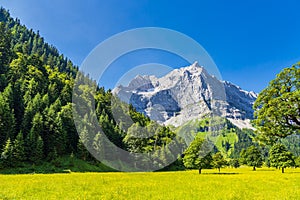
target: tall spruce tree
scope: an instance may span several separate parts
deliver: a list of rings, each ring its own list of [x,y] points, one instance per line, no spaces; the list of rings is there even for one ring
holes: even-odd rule
[[[3,167],[12,167],[14,166],[13,153],[13,145],[10,139],[11,138],[8,138],[4,146],[3,151],[1,154],[1,163]]]
[[[25,155],[26,157],[25,150],[25,145],[22,132],[20,132],[17,136],[13,143],[13,158],[15,162],[17,165],[23,162],[23,160],[24,162],[26,158]]]

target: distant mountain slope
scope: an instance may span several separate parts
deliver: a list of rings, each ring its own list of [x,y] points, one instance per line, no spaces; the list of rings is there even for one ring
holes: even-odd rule
[[[219,150],[222,154],[232,158],[238,158],[242,149],[246,149],[253,144],[253,139],[255,136],[254,131],[250,129],[241,129],[236,126],[226,119],[222,118],[215,117],[214,119],[208,118],[199,119],[190,121],[179,127],[174,131],[183,136],[185,140],[190,141],[197,135],[199,135],[204,138],[211,134],[216,134],[210,132],[210,127],[218,125],[222,127],[217,133],[214,137],[207,137],[214,140],[214,146],[212,149],[213,152],[218,152]],[[192,127],[192,131],[185,131],[191,129],[189,128]]]
[[[138,111],[145,114],[154,120],[160,123],[169,125],[179,126],[191,120],[202,118],[213,110],[214,101],[218,102],[220,112],[233,123],[242,128],[251,127],[248,119],[252,119],[253,113],[252,106],[258,95],[253,92],[248,92],[243,90],[239,87],[227,81],[223,82],[212,76],[206,71],[204,67],[199,66],[197,62],[189,66],[174,70],[160,78],[153,76],[137,76],[126,86],[120,85],[112,91],[122,100],[133,105]]]

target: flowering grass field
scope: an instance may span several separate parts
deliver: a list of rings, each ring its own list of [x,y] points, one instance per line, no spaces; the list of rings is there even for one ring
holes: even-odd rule
[[[0,199],[211,199],[281,199],[300,199],[300,169],[286,169],[286,173],[282,174],[279,170],[264,168],[260,168],[254,171],[247,167],[243,167],[238,169],[222,169],[220,174],[215,170],[203,170],[203,174],[199,175],[196,171],[168,172],[136,173],[81,173],[59,174],[41,174],[19,175],[0,175]]]

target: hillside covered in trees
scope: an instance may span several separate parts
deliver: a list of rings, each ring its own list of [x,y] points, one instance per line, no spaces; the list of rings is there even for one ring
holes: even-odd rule
[[[72,115],[72,90],[75,76],[78,69],[63,55],[59,54],[56,48],[46,43],[39,34],[27,29],[18,19],[14,20],[5,9],[1,8],[0,13],[0,47],[1,51],[0,58],[0,122],[0,146],[3,151],[2,161],[4,166],[9,167],[18,166],[24,163],[32,163],[37,164],[43,161],[50,161],[60,156],[73,154],[80,155],[80,144],[76,130],[74,126]],[[110,124],[109,113],[109,109],[106,105],[110,97],[110,91],[105,92],[103,88],[99,88],[97,95],[97,99],[103,103],[97,107],[101,119],[101,123],[107,123],[113,129],[114,124]]]
[[[71,158],[92,162],[92,164],[99,164],[89,153],[85,148],[77,133],[72,116],[72,92],[75,78],[78,68],[54,47],[45,42],[43,38],[32,30],[28,30],[18,19],[13,19],[5,9],[1,7],[0,12],[0,114],[0,132],[1,168],[21,167],[34,164],[37,165],[47,162],[57,163],[59,157],[73,157]],[[107,137],[117,146],[135,151],[129,141],[129,137],[117,125],[113,119],[110,106],[112,94],[110,90],[105,91],[104,88],[97,87],[97,91],[95,97],[96,113],[100,124]],[[144,126],[151,124],[150,120],[130,107],[130,115],[133,121]],[[173,137],[169,133],[168,128],[164,127],[158,130],[161,141],[159,145],[166,144],[168,137]]]

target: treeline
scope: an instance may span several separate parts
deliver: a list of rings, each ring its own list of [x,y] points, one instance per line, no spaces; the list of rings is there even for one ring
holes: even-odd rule
[[[230,167],[237,168],[243,165],[247,165],[253,167],[253,171],[262,166],[281,168],[283,173],[286,167],[300,167],[300,160],[298,148],[292,148],[288,149],[284,144],[288,143],[292,146],[297,145],[298,140],[296,139],[298,136],[281,139],[280,141],[272,144],[265,144],[258,140],[254,131],[249,129],[245,129],[241,130],[226,119],[219,120],[221,119],[214,120],[207,118],[197,121],[197,125],[193,124],[199,132],[197,132],[195,138],[185,151],[182,160],[184,167],[188,169],[198,169],[200,174],[202,169],[208,169],[217,168],[220,172],[220,168],[225,167]],[[220,129],[213,147],[207,141],[203,132],[209,133],[209,130],[212,123],[218,126],[221,125],[224,127]]]
[[[281,169],[283,174],[286,167],[300,167],[300,158],[293,155],[283,144],[279,143],[275,144],[271,148],[267,150],[263,148],[258,145],[252,145],[245,149],[243,148],[238,158],[232,158],[226,157],[220,152],[215,153],[211,152],[207,153],[205,147],[205,142],[202,137],[197,137],[186,150],[183,158],[183,162],[184,166],[188,169],[198,169],[200,174],[203,169],[208,169],[217,168],[220,173],[220,168],[226,167],[231,166],[229,167],[237,168],[243,165],[247,165],[253,167],[254,172],[258,168],[263,166],[268,167],[274,167],[277,169]]]

